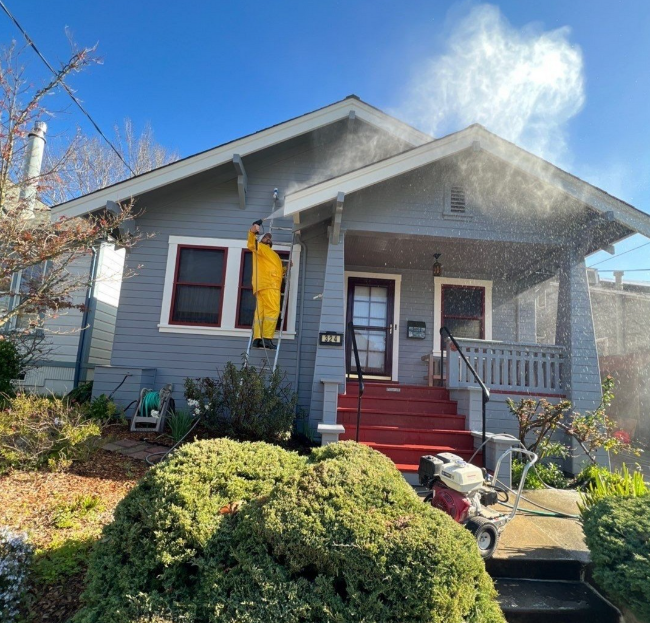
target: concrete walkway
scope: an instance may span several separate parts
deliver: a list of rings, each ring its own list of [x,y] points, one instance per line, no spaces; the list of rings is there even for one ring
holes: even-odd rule
[[[123,439],[110,442],[101,447],[102,449],[124,455],[137,460],[145,460],[147,456],[160,452],[167,452],[169,447],[158,445],[143,441],[137,441],[129,439]],[[161,459],[162,455],[158,457],[152,457],[153,461]]]

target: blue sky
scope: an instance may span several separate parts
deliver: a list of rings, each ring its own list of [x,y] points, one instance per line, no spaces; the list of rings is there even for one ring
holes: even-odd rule
[[[485,5],[474,2],[356,0],[311,2],[293,1],[187,2],[52,0],[6,0],[7,5],[52,63],[65,59],[69,53],[66,26],[78,45],[97,45],[104,63],[70,79],[78,95],[106,133],[128,116],[138,128],[150,121],[159,142],[185,156],[304,113],[354,93],[370,103],[440,135],[458,129],[474,116],[493,129],[511,128],[511,107],[476,111],[474,102],[462,101],[463,88],[476,93],[473,80],[482,79],[485,94],[503,92],[503,74],[491,56],[472,77],[473,58],[458,58],[458,49],[472,36],[476,55],[494,41],[501,41],[504,67],[512,69],[513,55],[526,55],[533,66],[546,54],[559,54],[563,68],[551,97],[538,96],[530,105],[541,107],[526,125],[538,129],[536,137],[526,130],[514,140],[645,211],[650,213],[650,70],[650,4],[645,0],[546,0],[542,4],[512,0]],[[616,257],[600,253],[588,261],[602,269],[650,269],[650,245],[622,255],[630,249],[650,241],[636,236],[618,245]],[[52,132],[65,134],[79,124],[91,131],[72,107],[49,122]],[[0,42],[5,44],[20,36],[11,22],[0,13]],[[446,70],[467,80],[442,93],[437,80]],[[35,81],[43,74],[38,59],[27,54]],[[510,105],[516,108],[529,90],[524,82],[522,94],[510,94]],[[650,280],[650,270],[626,273],[626,279]],[[542,146],[541,136],[553,139]],[[489,96],[480,98],[492,107]],[[454,109],[458,100],[462,115]]]

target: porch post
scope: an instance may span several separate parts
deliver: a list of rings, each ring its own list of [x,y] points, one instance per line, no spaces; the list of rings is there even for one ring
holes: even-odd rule
[[[337,424],[337,397],[341,387],[345,382],[345,346],[322,346],[317,343],[310,409],[310,419],[318,422],[318,430],[321,434],[323,444],[339,440],[338,435],[344,432],[344,428]],[[345,334],[345,292],[344,269],[344,235],[342,231],[337,239],[328,238],[328,246],[319,325],[319,332],[332,331]]]
[[[564,346],[566,350],[566,357],[562,374],[562,385],[568,399],[572,402],[574,410],[582,412],[593,410],[599,405],[602,396],[600,374],[592,312],[585,262],[582,254],[579,249],[567,249],[560,265],[556,331],[556,344]],[[579,455],[569,461],[566,468],[576,474],[584,464],[585,457]],[[578,453],[574,447],[574,455]]]

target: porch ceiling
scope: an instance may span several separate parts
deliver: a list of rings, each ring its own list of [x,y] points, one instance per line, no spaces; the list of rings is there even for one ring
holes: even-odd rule
[[[518,279],[538,275],[540,281],[551,277],[557,271],[559,252],[558,248],[539,244],[466,240],[453,240],[410,236],[366,234],[356,232],[347,234],[345,238],[345,266],[397,269],[431,270],[434,253],[441,253],[440,261],[445,275],[473,278],[500,278]]]

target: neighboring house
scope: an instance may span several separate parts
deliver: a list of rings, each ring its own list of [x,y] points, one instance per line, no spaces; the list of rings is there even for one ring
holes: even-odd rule
[[[517,432],[504,401],[509,396],[568,396],[579,410],[596,407],[600,399],[600,377],[584,257],[637,231],[650,236],[650,216],[511,144],[477,125],[435,140],[352,96],[342,101],[55,207],[52,216],[83,216],[134,196],[142,213],[135,224],[150,235],[126,255],[126,265],[139,273],[122,284],[110,366],[96,366],[94,394],[109,393],[124,407],[136,398],[141,388],[173,383],[175,400],[181,403],[184,378],[214,375],[228,361],[240,362],[249,338],[251,300],[245,236],[253,220],[273,216],[275,248],[294,251],[287,319],[279,360],[322,442],[355,437],[356,384],[345,382],[350,360],[346,331],[347,321],[353,321],[367,384],[359,439],[391,456],[405,472],[415,470],[419,455],[449,449],[469,458],[475,443],[471,432],[480,430],[480,393],[453,350],[448,348],[444,387],[426,387],[427,356],[440,357],[440,326],[449,326],[492,390],[486,427],[493,432]],[[535,345],[535,319],[519,296],[551,275],[559,275],[558,331],[554,345]],[[345,336],[340,347],[318,337],[327,331]],[[433,253],[440,253],[441,276],[432,277]],[[250,361],[257,366],[265,362],[263,351],[251,351]],[[578,470],[577,461],[567,463],[567,469]],[[273,188],[279,188],[280,200],[273,200]]]
[[[650,442],[650,333],[647,328],[650,315],[650,282],[639,282],[623,281],[624,271],[614,271],[614,280],[601,278],[597,269],[588,269],[588,277],[592,310],[601,375],[611,375],[615,380],[615,398],[609,411],[610,415],[618,421],[620,426],[634,438],[645,443]],[[534,293],[537,321],[537,341],[541,343],[554,343],[558,288],[558,281],[552,280],[536,288]]]
[[[125,249],[116,249],[113,243],[99,241],[91,255],[79,259],[68,269],[81,277],[95,282],[93,287],[75,292],[72,297],[74,305],[83,305],[85,309],[72,309],[61,312],[57,317],[49,317],[43,322],[27,314],[13,317],[0,331],[35,331],[43,334],[42,356],[17,384],[21,388],[40,393],[65,394],[81,382],[92,380],[95,365],[109,365],[118,303],[124,267]],[[38,123],[29,134],[25,151],[25,164],[24,179],[38,180],[45,144],[46,124]],[[33,203],[33,219],[36,227],[40,219],[50,218],[49,209],[36,198],[36,182],[24,185],[20,192],[21,200]],[[18,273],[13,276],[9,290],[16,294],[0,296],[0,309],[10,309],[20,302],[22,274]],[[39,265],[35,270],[43,271]]]

